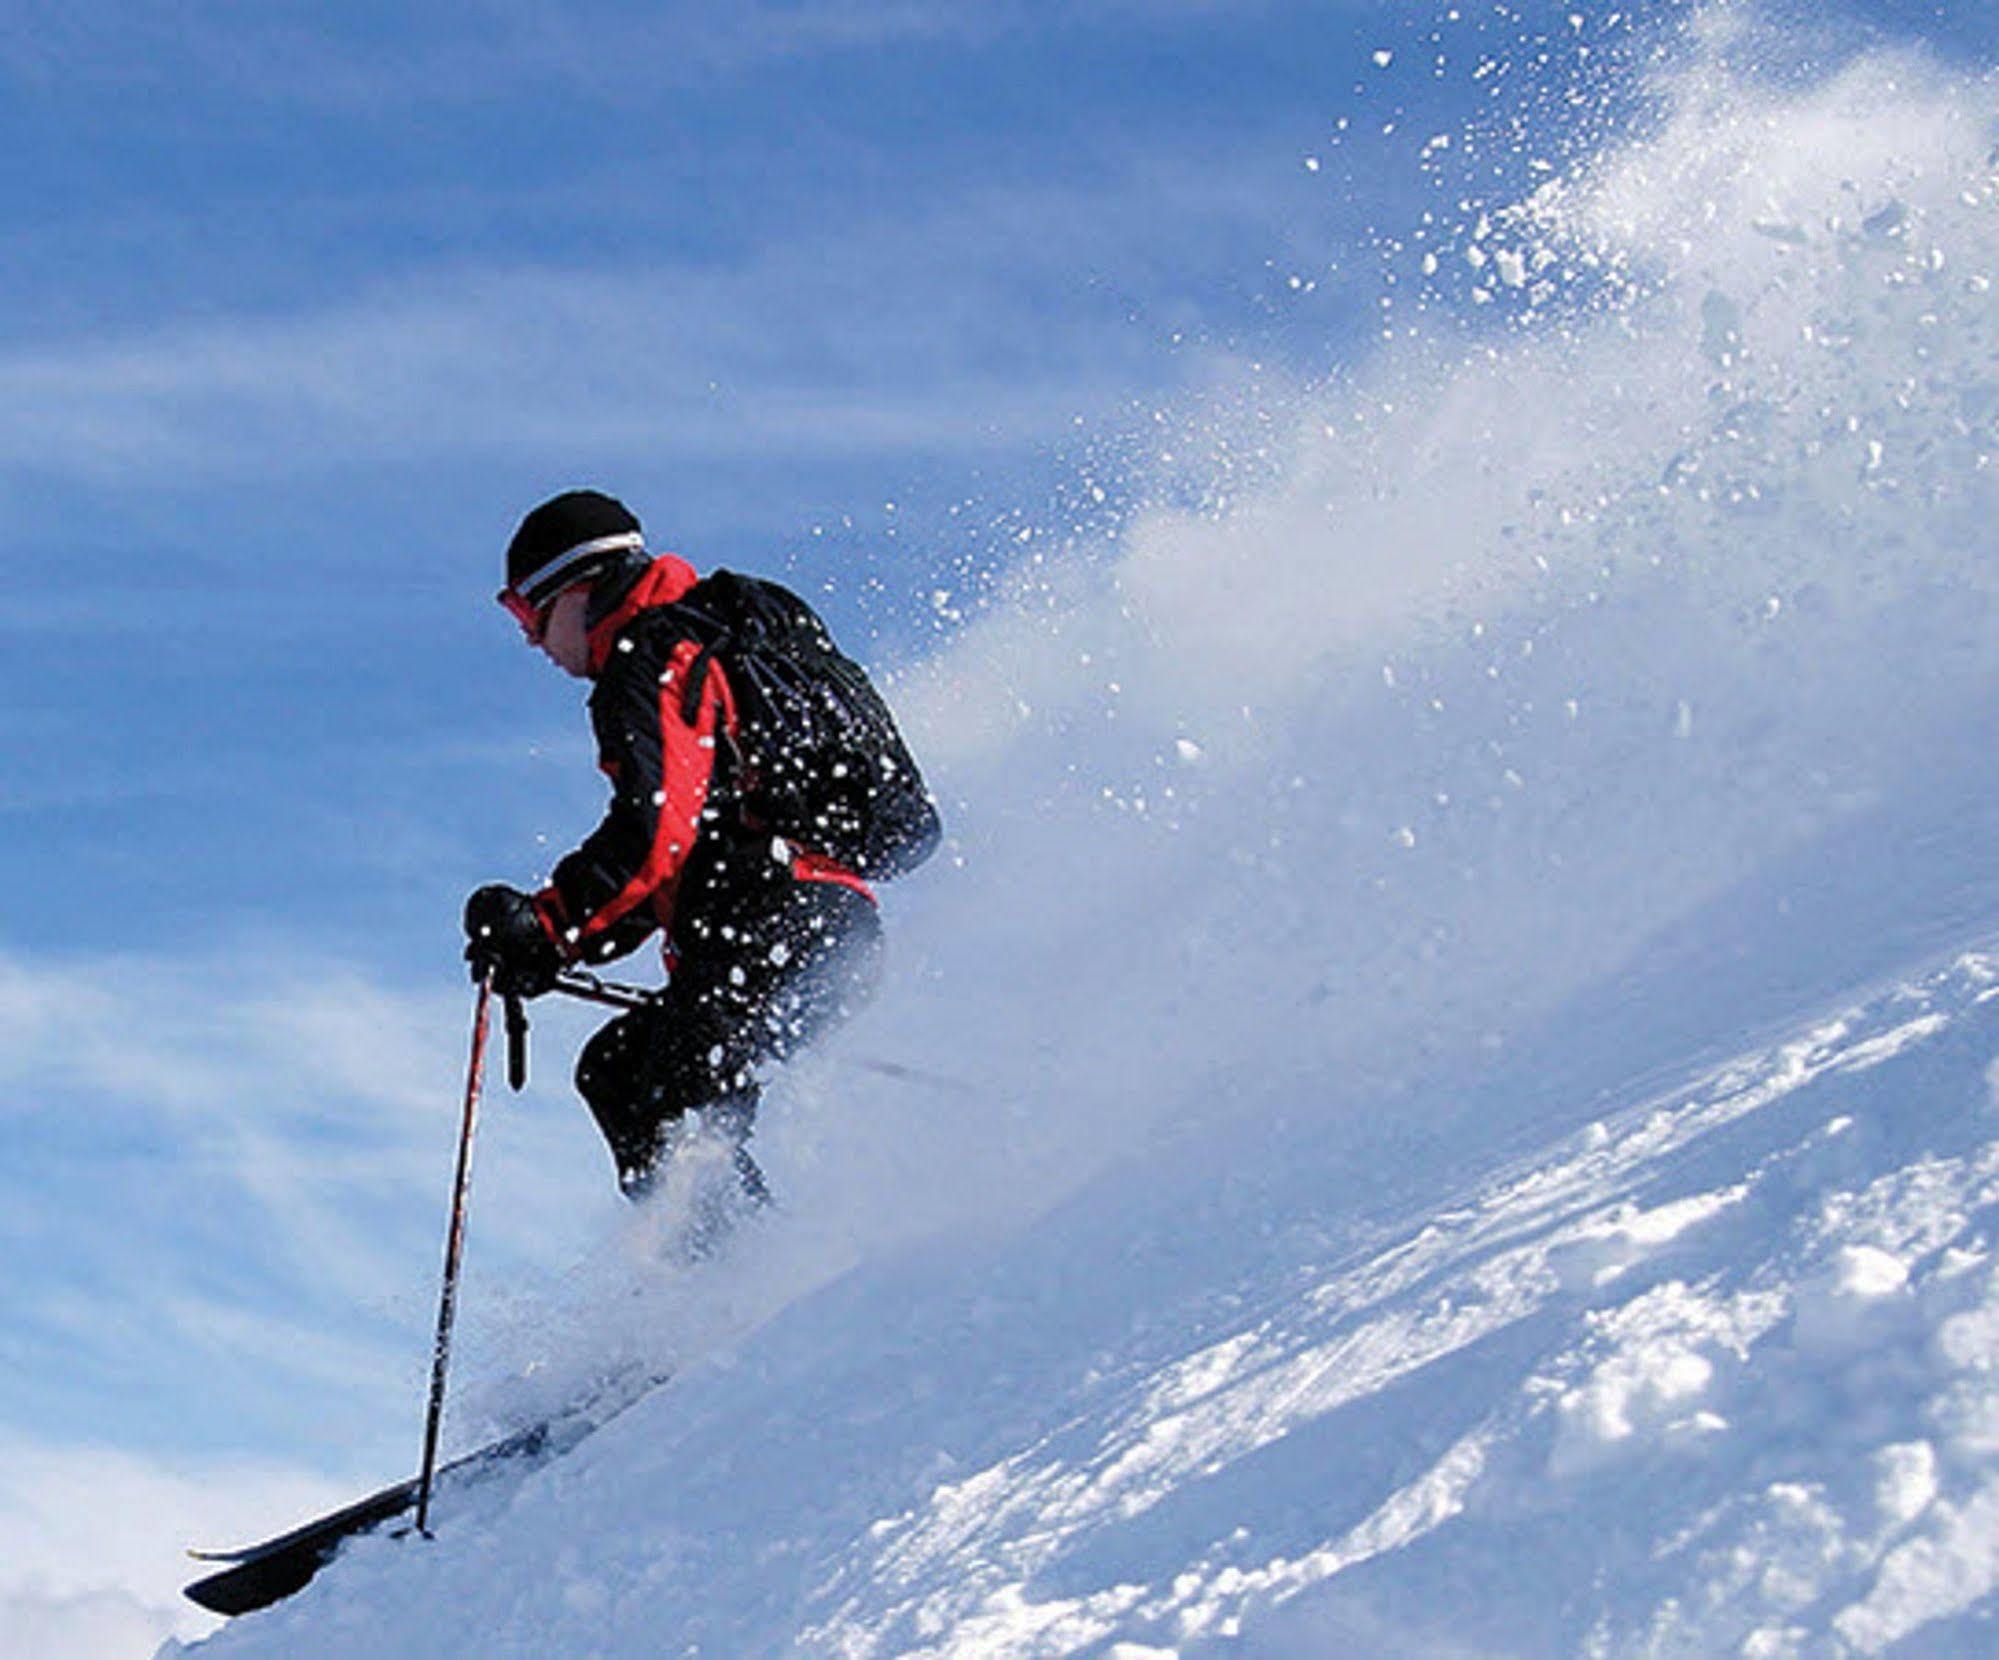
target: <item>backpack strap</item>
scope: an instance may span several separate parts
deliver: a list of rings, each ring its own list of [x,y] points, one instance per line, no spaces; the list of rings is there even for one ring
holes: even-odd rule
[[[725,651],[733,643],[734,631],[726,622],[682,600],[667,608],[695,626],[683,631],[684,637],[701,640],[701,648],[689,669],[682,705],[682,718],[690,726],[696,722],[707,675],[719,652]]]
[[[716,659],[716,653],[728,645],[729,635],[726,629],[716,638],[705,643],[690,666],[682,706],[683,719],[691,727],[698,719],[703,690],[709,669]]]

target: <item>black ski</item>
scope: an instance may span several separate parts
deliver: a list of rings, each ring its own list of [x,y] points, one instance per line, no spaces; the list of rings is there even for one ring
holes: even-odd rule
[[[200,1606],[230,1617],[268,1607],[302,1590],[348,1541],[409,1513],[416,1505],[419,1482],[413,1476],[265,1542],[231,1551],[189,1551],[196,1560],[229,1565],[187,1586],[183,1593]],[[502,1471],[528,1471],[568,1451],[666,1380],[662,1376],[637,1380],[627,1391],[606,1390],[587,1404],[526,1427],[445,1464],[437,1473],[435,1493],[462,1492]],[[403,1525],[391,1536],[402,1537],[415,1530]],[[604,1394],[616,1397],[606,1407]]]

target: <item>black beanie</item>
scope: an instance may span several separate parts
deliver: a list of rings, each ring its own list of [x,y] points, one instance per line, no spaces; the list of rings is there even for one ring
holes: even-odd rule
[[[566,588],[608,569],[643,557],[644,544],[639,521],[621,502],[596,490],[568,490],[535,507],[522,521],[507,550],[507,586],[537,608]]]

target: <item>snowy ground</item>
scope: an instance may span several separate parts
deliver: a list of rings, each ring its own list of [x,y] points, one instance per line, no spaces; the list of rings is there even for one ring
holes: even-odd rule
[[[1459,1188],[1407,1161],[1353,1215],[1352,1178],[1278,1137],[1210,1185],[1140,1171],[1090,1190],[1033,1229],[854,1272],[692,1364],[666,1392],[426,1547],[366,1541],[294,1603],[237,1623],[202,1655],[1108,1655],[1881,1653],[1988,1653],[1999,1563],[1999,1130],[1990,1073],[1999,1048],[1999,958],[1972,952],[1666,1091],[1624,1101],[1558,1142]]]

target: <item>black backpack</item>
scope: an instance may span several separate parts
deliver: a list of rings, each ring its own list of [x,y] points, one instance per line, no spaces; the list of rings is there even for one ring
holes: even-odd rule
[[[684,718],[694,722],[710,664],[724,665],[740,725],[732,778],[736,800],[750,823],[826,854],[865,877],[884,880],[910,872],[930,856],[942,836],[940,816],[889,709],[861,667],[837,649],[823,621],[805,601],[776,582],[717,570],[658,613],[661,625],[700,645],[684,694]]]

